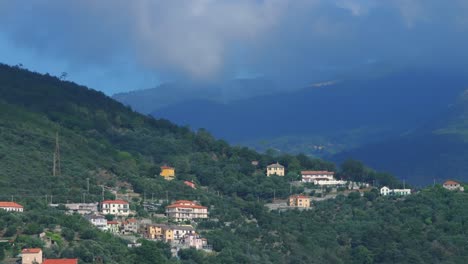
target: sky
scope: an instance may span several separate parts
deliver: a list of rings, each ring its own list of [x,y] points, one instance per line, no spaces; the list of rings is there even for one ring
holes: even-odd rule
[[[468,26],[468,0],[195,0],[133,0],[81,0],[77,1],[45,0],[17,1],[0,0],[0,62],[15,65],[20,63],[30,70],[57,75],[67,71],[68,79],[109,94],[153,87],[163,82],[184,81],[208,82],[243,77],[260,77],[276,81],[285,89],[306,85],[311,82],[322,81],[362,68],[382,67],[387,64],[397,68],[412,67],[444,67],[467,68]]]

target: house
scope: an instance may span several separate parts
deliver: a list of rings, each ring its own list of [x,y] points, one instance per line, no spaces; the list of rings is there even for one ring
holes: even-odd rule
[[[93,214],[98,212],[98,203],[66,203],[68,204],[63,204],[70,214],[77,213],[83,215],[89,214]],[[58,204],[50,204],[51,207],[57,207],[60,205]]]
[[[252,162],[251,160],[251,165],[254,166],[258,166],[259,165],[259,161],[255,160],[253,160]]]
[[[195,233],[195,229],[190,225],[173,225],[169,227],[169,228],[173,230],[174,238],[175,240],[179,240],[183,238],[186,235]]]
[[[119,227],[120,225],[118,221],[107,221],[107,230],[112,233],[118,233],[119,231]]]
[[[195,183],[194,183],[190,181],[184,181],[184,184],[192,188],[192,189],[196,189],[196,187]]]
[[[380,194],[384,196],[393,195],[399,196],[403,196],[410,195],[411,193],[411,189],[391,189],[385,186],[380,189]]]
[[[284,166],[278,163],[278,162],[275,164],[271,164],[267,166],[267,176],[277,175],[278,176],[284,176],[285,174],[285,170]]]
[[[171,167],[164,165],[166,166],[161,166],[161,171],[160,176],[164,177],[164,179],[169,180],[173,180],[175,177],[175,168]]]
[[[78,264],[78,259],[76,258],[74,259],[47,259],[41,264]]]
[[[1,209],[12,212],[23,212],[23,206],[17,203],[13,202],[8,202],[0,201],[0,209]]]
[[[179,200],[166,207],[166,215],[170,218],[174,219],[177,221],[191,220],[193,219],[208,218],[208,211],[207,207],[198,204],[192,201],[184,200]]]
[[[334,177],[334,172],[324,171],[301,171],[302,178],[302,182],[314,182],[315,180],[320,181],[330,181],[335,180]]]
[[[101,203],[101,212],[104,214],[110,214],[118,216],[128,216],[130,213],[129,203],[123,200],[106,200]]]
[[[192,234],[187,234],[182,237],[180,241],[181,244],[183,244],[188,247],[192,247],[198,250],[201,249],[203,249],[206,245],[207,247],[207,240],[203,238],[202,238],[196,233],[190,233]]]
[[[447,189],[448,190],[455,190],[464,191],[464,187],[458,182],[451,180],[449,180],[443,183],[443,188]]]
[[[289,206],[295,207],[299,207],[306,208],[310,207],[310,198],[309,196],[299,195],[293,195],[289,197]]]
[[[92,214],[90,215],[85,215],[85,218],[92,224],[101,230],[105,231],[108,230],[107,223],[107,221],[105,217],[101,215]]]
[[[147,224],[140,229],[140,233],[143,233],[143,236],[148,239],[152,239],[161,240],[165,242],[172,242],[174,239],[173,231],[168,225],[164,224]]]
[[[136,219],[134,218],[130,218],[123,222],[122,223],[122,233],[126,234],[129,233],[137,233],[138,231],[138,223]]]
[[[39,264],[43,263],[42,250],[41,248],[26,248],[21,251],[21,256],[22,260],[21,264],[34,264],[39,263]]]
[[[332,179],[334,180],[324,179],[316,179],[313,181],[314,185],[323,186],[342,186],[347,184],[347,182],[342,180],[338,180]]]

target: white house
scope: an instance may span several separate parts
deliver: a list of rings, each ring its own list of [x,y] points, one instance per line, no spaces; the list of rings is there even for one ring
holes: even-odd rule
[[[168,217],[176,220],[177,221],[181,221],[195,219],[204,218],[208,218],[208,211],[207,207],[198,204],[192,201],[184,200],[179,200],[174,203],[166,207],[166,213]]]
[[[170,227],[173,231],[174,239],[178,240],[182,238],[186,235],[195,233],[195,229],[190,225],[171,225]]]
[[[301,171],[302,178],[302,182],[313,182],[316,180],[325,181],[330,180],[334,180],[334,172],[324,171]]]
[[[97,202],[95,203],[71,203],[63,204],[69,213],[77,213],[83,215],[89,214],[93,214],[98,212],[98,204]],[[53,207],[57,207],[61,204],[50,204],[49,206]]]
[[[323,186],[331,186],[344,185],[348,182],[341,180],[334,180],[336,179],[328,180],[323,180],[317,179],[312,182],[316,185]]]
[[[464,191],[464,187],[458,182],[451,180],[447,180],[449,181],[444,182],[443,187],[448,190],[455,190]]]
[[[90,214],[92,215],[85,215],[85,218],[92,224],[98,228],[104,231],[108,230],[107,223],[107,221],[104,216],[100,215]]]
[[[0,202],[0,209],[1,209],[12,212],[23,212],[24,209],[23,206],[17,203],[13,202],[2,202],[4,201]]]
[[[119,216],[128,216],[130,213],[129,203],[123,200],[106,200],[101,203],[101,212],[104,214],[109,214]]]
[[[385,186],[380,189],[380,194],[384,196],[391,195],[396,195],[401,196],[410,195],[411,193],[411,189],[391,189]]]

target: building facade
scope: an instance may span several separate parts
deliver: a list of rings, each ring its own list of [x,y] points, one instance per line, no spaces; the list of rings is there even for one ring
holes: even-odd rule
[[[119,231],[119,227],[120,225],[118,221],[107,221],[107,230],[112,233],[118,233]]]
[[[411,189],[391,189],[385,186],[380,189],[380,194],[384,196],[392,195],[399,196],[403,196],[410,195],[411,193]]]
[[[310,198],[309,196],[299,195],[293,195],[289,197],[289,206],[296,207],[306,208],[310,207]]]
[[[21,257],[22,261],[21,264],[34,264],[38,263],[41,264],[43,263],[42,250],[41,248],[25,248],[27,249],[23,249],[21,253]]]
[[[24,210],[23,206],[17,203],[13,202],[2,202],[4,201],[0,202],[0,209],[2,209],[11,212],[23,212]]]
[[[334,172],[324,171],[301,171],[302,181],[303,182],[307,182],[312,183],[316,180],[321,181],[328,181],[335,180],[334,177]]]
[[[129,203],[123,200],[106,200],[101,203],[101,212],[104,214],[109,214],[119,216],[128,216],[130,213]]]
[[[451,180],[447,180],[449,181],[444,182],[443,187],[444,188],[448,190],[455,190],[464,191],[464,187],[458,182]]]
[[[92,214],[90,215],[85,215],[85,218],[92,224],[101,230],[105,231],[108,230],[107,225],[107,221],[104,216],[100,215]]]
[[[285,174],[285,170],[284,166],[280,164],[277,162],[278,163],[268,165],[267,167],[267,171],[266,175],[269,176],[275,175],[278,176],[284,176]]]
[[[169,180],[173,180],[175,177],[175,168],[168,166],[161,166],[161,171],[160,176],[164,177],[164,179]]]
[[[171,218],[177,221],[182,221],[195,219],[208,218],[208,211],[207,207],[198,204],[192,201],[183,200],[179,200],[166,207],[166,215]]]

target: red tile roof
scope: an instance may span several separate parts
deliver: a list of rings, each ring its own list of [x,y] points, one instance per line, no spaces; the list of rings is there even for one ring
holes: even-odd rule
[[[188,181],[184,181],[184,184],[192,188],[195,188],[195,183]]]
[[[334,175],[334,172],[324,171],[301,171],[301,174],[304,175]]]
[[[120,223],[116,221],[115,221],[107,221],[107,224],[115,225]]]
[[[34,254],[39,253],[43,250],[40,248],[26,248],[22,250],[22,254]]]
[[[129,204],[129,203],[123,200],[106,200],[101,203],[103,204]]]
[[[161,169],[175,169],[173,167],[167,166],[161,166]]]
[[[42,263],[45,264],[78,264],[78,259],[47,259]]]
[[[207,207],[199,205],[192,201],[184,200],[179,200],[166,207],[167,208],[186,208],[203,209],[207,209]]]
[[[457,185],[461,184],[455,181],[449,180],[443,183],[445,184],[442,185]]]
[[[292,198],[298,198],[305,199],[303,198],[310,199],[310,197],[309,196],[301,195],[293,195],[289,197]]]
[[[23,208],[23,206],[17,203],[13,202],[0,202],[0,207],[8,207],[19,208]]]

